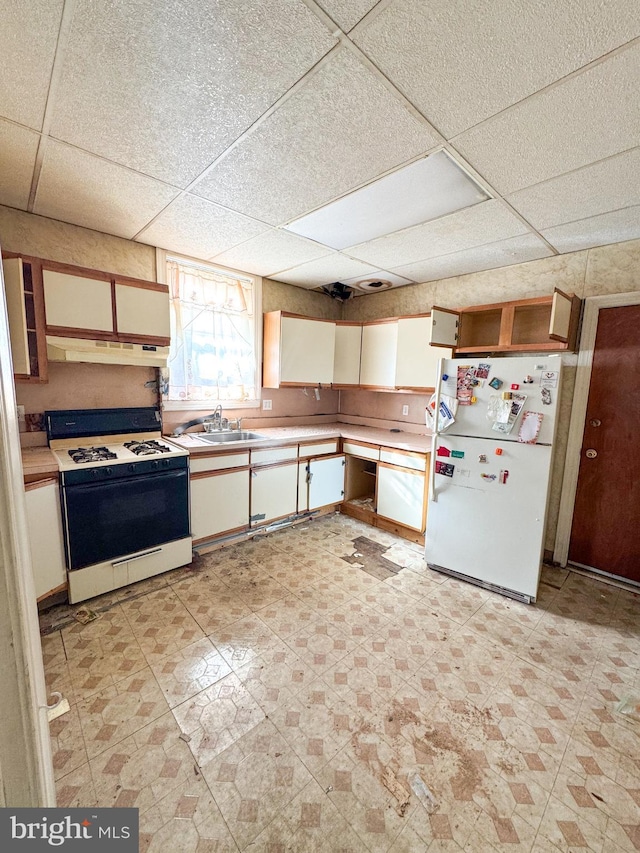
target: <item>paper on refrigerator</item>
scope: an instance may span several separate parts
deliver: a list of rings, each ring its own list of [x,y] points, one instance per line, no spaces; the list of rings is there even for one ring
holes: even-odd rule
[[[429,401],[426,410],[426,425],[434,431],[442,432],[449,428],[455,421],[455,415],[457,411],[458,403],[457,399],[448,395],[441,395],[440,399],[437,423],[437,427],[435,412],[437,394],[433,394]]]

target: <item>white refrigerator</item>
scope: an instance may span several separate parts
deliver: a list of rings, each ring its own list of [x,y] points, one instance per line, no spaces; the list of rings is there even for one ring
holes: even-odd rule
[[[432,569],[442,571],[528,603],[535,601],[543,557],[545,526],[562,372],[560,356],[442,359],[435,392],[431,405],[434,426],[425,548],[426,561]]]

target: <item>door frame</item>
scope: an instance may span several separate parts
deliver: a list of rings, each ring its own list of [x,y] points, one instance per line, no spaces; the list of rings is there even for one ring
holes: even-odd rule
[[[585,427],[594,351],[600,310],[607,308],[630,306],[640,304],[640,291],[586,298],[576,371],[576,378],[572,403],[571,416],[555,542],[554,547],[554,561],[565,567],[568,562],[570,540],[577,489],[583,437]]]
[[[0,694],[0,770],[4,779],[0,793],[0,807],[55,807],[56,799],[47,709],[47,698],[34,583],[32,574],[15,392],[2,269],[0,262],[0,649],[1,655],[0,672],[2,687]]]

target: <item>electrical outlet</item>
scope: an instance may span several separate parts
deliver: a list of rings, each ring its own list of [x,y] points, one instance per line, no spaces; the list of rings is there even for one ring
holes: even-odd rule
[[[266,411],[268,410],[272,410],[272,400],[268,399],[263,399],[262,404],[262,409]]]
[[[403,405],[402,410],[402,415],[404,416],[408,416],[409,414],[409,406],[407,405]]]

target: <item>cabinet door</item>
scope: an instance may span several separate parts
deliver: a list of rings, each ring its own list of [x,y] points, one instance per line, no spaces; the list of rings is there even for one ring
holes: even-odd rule
[[[65,586],[67,578],[62,528],[59,489],[57,481],[52,480],[42,484],[30,484],[25,493],[28,531],[29,535],[35,591],[37,600]]]
[[[345,462],[345,455],[341,455],[320,459],[309,459],[308,498],[308,509],[312,510],[322,507],[340,503],[344,500]]]
[[[425,482],[425,473],[393,466],[380,462],[378,466],[377,479],[377,511],[380,516],[395,521],[420,532],[424,532]]]
[[[12,258],[4,259],[2,263],[5,289],[13,365],[13,372],[17,374],[30,375],[30,363],[24,290],[23,263],[21,258]]]
[[[283,316],[281,320],[281,369],[280,382],[315,385],[319,383],[332,384],[335,342],[335,323],[310,319]]]
[[[71,330],[85,330],[89,337],[92,332],[113,333],[113,321],[111,283],[109,279],[95,278],[43,269],[43,279],[46,321],[47,327],[55,327]]]
[[[430,331],[428,335],[428,342],[435,347],[456,347],[458,343],[458,334],[460,322],[460,315],[458,312],[440,308],[434,306],[431,311],[430,320]]]
[[[358,385],[360,380],[360,364],[362,333],[362,327],[359,323],[353,325],[337,323],[335,333],[334,368],[333,381],[334,385]]]
[[[360,386],[378,387],[395,388],[397,338],[398,336],[398,325],[397,321],[364,325],[362,335],[362,347],[360,373]]]
[[[287,463],[263,468],[253,468],[251,474],[251,503],[250,520],[252,526],[258,526],[273,520],[287,517],[296,514],[297,508],[298,462]]]
[[[451,349],[438,346],[430,346],[429,341],[432,326],[430,316],[400,318],[398,322],[398,332],[396,377],[395,381],[396,387],[409,389],[434,388],[437,380],[438,363],[441,358],[450,358],[452,353]]]
[[[147,287],[120,283],[116,282],[115,290],[117,326],[118,334],[123,335],[163,338],[168,339],[170,335],[169,291],[165,288]]]
[[[206,474],[202,476],[192,476],[190,481],[191,499],[191,521],[192,537],[196,543],[230,531],[246,528],[249,523],[249,468],[244,469]]]
[[[571,333],[574,299],[555,287],[552,301],[550,321],[548,334],[551,339],[567,343]]]

